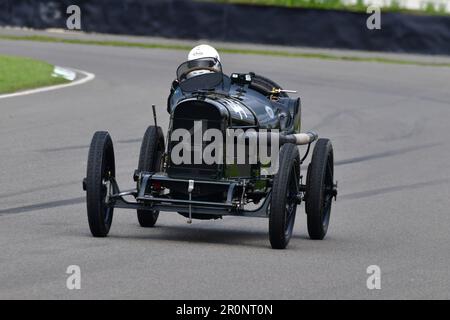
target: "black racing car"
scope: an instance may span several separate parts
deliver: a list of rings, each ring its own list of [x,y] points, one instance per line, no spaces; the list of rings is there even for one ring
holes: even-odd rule
[[[133,176],[137,189],[121,192],[115,179],[115,163],[113,145],[109,132],[100,131],[95,133],[90,146],[86,177],[83,181],[83,188],[86,192],[88,220],[92,235],[96,237],[107,237],[112,221],[114,208],[136,209],[139,223],[142,227],[153,227],[161,211],[177,212],[189,219],[216,219],[228,215],[248,217],[265,217],[269,219],[269,232],[272,248],[284,249],[291,238],[297,207],[304,200],[310,239],[323,239],[328,229],[332,200],[337,194],[337,186],[333,179],[334,165],[332,143],[327,139],[319,139],[314,132],[301,133],[301,99],[288,97],[289,91],[283,89],[273,81],[253,73],[224,75],[221,67],[194,77],[188,77],[192,72],[201,68],[208,71],[208,65],[218,65],[217,61],[204,58],[183,63],[177,70],[177,78],[173,83],[167,106],[171,118],[166,139],[161,128],[157,124],[155,110],[153,106],[154,124],[147,128],[141,146],[138,167]],[[314,140],[316,141],[305,179],[300,170]],[[297,145],[306,145],[307,149],[301,158]],[[261,150],[265,147],[268,158],[263,159]],[[209,149],[210,159],[202,158]],[[244,155],[239,159],[239,152],[243,149]]]

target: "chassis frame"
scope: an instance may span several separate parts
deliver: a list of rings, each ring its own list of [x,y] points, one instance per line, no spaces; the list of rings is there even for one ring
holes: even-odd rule
[[[165,174],[141,172],[138,182],[139,188],[123,191],[121,191],[115,177],[112,177],[106,182],[107,186],[107,194],[105,201],[106,206],[113,208],[129,209],[153,211],[158,210],[158,211],[175,212],[186,211],[192,214],[204,214],[220,216],[235,216],[248,217],[269,218],[270,210],[271,191],[267,192],[258,208],[251,210],[245,209],[242,203],[232,201],[232,196],[234,191],[237,186],[245,186],[246,180],[234,181],[216,181],[168,178]],[[162,181],[180,182],[188,184],[219,185],[228,186],[227,198],[227,202],[215,202],[184,199],[175,199],[163,196],[157,197],[144,193],[148,186],[153,180]],[[300,204],[304,197],[304,193],[306,189],[306,185],[299,183],[297,193],[297,204]],[[84,178],[83,183],[83,190],[86,190],[86,182]],[[127,200],[126,197],[133,197],[134,201]]]

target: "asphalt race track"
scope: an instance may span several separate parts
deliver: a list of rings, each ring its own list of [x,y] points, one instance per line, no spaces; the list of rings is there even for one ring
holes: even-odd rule
[[[96,74],[95,80],[83,85],[39,94],[0,100],[0,298],[46,298],[233,299],[441,298],[450,299],[450,130],[450,69],[373,63],[223,54],[222,59],[226,73],[252,71],[266,75],[290,89],[297,89],[303,100],[303,130],[316,129],[320,136],[331,138],[334,144],[339,195],[333,208],[328,237],[323,241],[308,240],[303,204],[298,209],[294,235],[287,250],[271,250],[268,238],[268,220],[230,217],[215,221],[196,221],[189,226],[184,218],[174,213],[162,213],[155,229],[140,228],[134,211],[116,210],[110,236],[101,240],[90,236],[81,182],[85,174],[88,146],[94,130],[108,130],[114,139],[119,183],[122,188],[133,187],[132,174],[137,165],[141,138],[147,126],[152,123],[151,104],[157,104],[159,122],[166,132],[168,121],[165,105],[169,87],[178,64],[185,60],[186,52],[174,51],[9,41],[1,40],[0,53],[23,55],[45,60],[57,65],[80,69]],[[81,269],[81,290],[67,290],[66,284],[68,265],[78,265]],[[381,290],[368,290],[366,268],[377,264],[381,269]]]

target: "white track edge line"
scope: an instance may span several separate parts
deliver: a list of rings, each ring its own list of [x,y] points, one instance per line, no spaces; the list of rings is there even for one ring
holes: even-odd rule
[[[95,74],[85,71],[72,68],[65,68],[82,74],[85,76],[85,77],[69,83],[45,87],[34,89],[27,90],[19,92],[7,94],[0,95],[0,99],[2,99],[23,96],[28,95],[45,92],[69,87],[83,84],[93,80],[95,78]]]

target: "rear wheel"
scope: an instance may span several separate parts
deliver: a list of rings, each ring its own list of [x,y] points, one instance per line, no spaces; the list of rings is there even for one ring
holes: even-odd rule
[[[165,150],[164,136],[161,127],[149,126],[144,135],[141,146],[138,167],[138,172],[156,172],[160,170],[163,155]],[[150,211],[146,210],[137,210],[137,215],[139,223],[141,227],[153,227],[158,219],[159,211],[155,210]]]
[[[316,144],[313,153],[311,161],[308,167],[306,194],[306,207],[308,232],[311,239],[322,240],[325,236],[327,232],[330,218],[332,199],[334,195],[334,184],[333,180],[334,170],[334,158],[332,145],[329,139],[319,139]]]
[[[115,163],[113,145],[110,135],[106,132],[101,131],[95,133],[92,139],[89,152],[87,167],[87,174],[85,182],[86,192],[86,197],[88,220],[91,233],[95,237],[106,237],[110,229],[113,217],[113,207],[107,206],[107,197],[110,193],[112,189],[111,179],[115,177]]]
[[[282,89],[282,87],[272,80],[262,76],[252,73],[252,80],[249,86],[253,89],[265,95],[270,95],[273,89]],[[287,93],[283,92],[282,92],[278,95],[281,97],[286,98],[288,97]]]
[[[272,190],[269,223],[269,233],[271,246],[275,249],[283,249],[287,246],[292,235],[296,212],[297,204],[297,198],[300,175],[300,163],[299,152],[297,146],[292,144],[284,144],[280,150],[278,172],[274,178]]]

